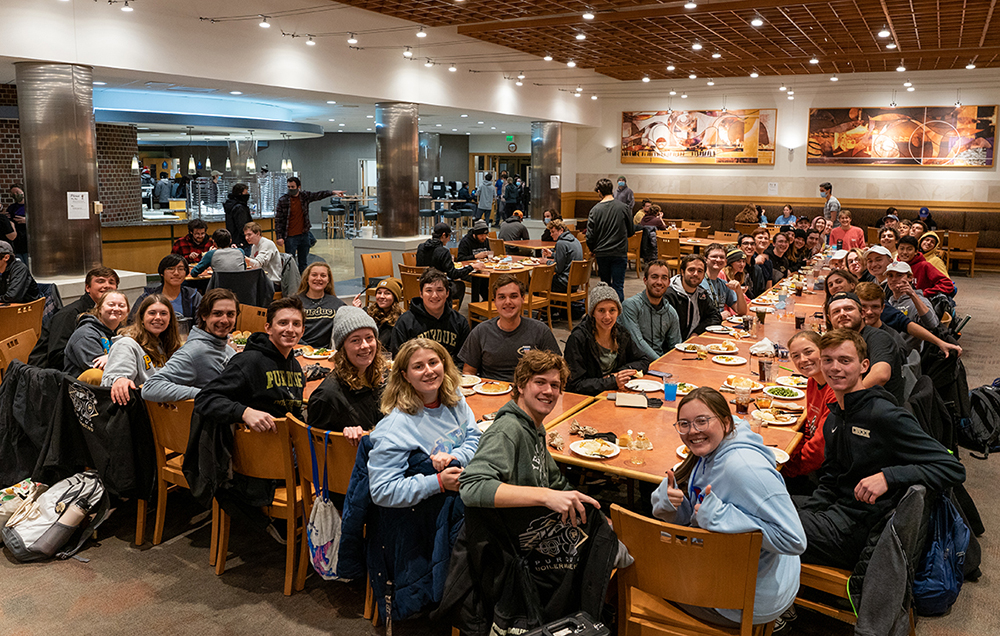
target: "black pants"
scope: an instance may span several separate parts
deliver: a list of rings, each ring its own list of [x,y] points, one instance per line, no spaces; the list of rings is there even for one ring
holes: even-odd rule
[[[799,516],[807,539],[807,549],[800,557],[803,562],[836,567],[853,570],[857,564],[872,530],[895,505],[890,498],[872,505],[863,505],[853,502],[849,506],[839,502],[821,510],[804,509],[804,503],[809,497],[795,496],[793,501],[798,509]]]

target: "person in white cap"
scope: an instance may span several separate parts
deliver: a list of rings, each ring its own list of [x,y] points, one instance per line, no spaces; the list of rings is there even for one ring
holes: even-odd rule
[[[838,249],[832,253],[829,263],[830,268],[835,270],[842,269],[846,270],[846,259],[848,255],[848,251],[845,249]]]
[[[862,273],[860,280],[864,282],[875,282],[884,286],[886,279],[886,269],[892,261],[892,254],[887,248],[881,245],[870,247],[865,253],[865,265],[866,269]]]
[[[911,320],[918,320],[921,325],[928,329],[933,329],[939,325],[939,321],[929,302],[921,291],[914,288],[912,284],[913,278],[911,269],[908,263],[900,261],[892,262],[887,268],[886,273],[887,286],[892,295],[887,297],[888,304],[899,310]]]

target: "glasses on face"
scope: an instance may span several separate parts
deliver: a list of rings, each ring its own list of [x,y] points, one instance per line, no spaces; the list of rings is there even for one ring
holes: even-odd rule
[[[706,429],[710,422],[718,416],[699,416],[692,420],[678,420],[674,425],[675,429],[681,434],[686,434],[692,430],[696,432],[700,432]]]

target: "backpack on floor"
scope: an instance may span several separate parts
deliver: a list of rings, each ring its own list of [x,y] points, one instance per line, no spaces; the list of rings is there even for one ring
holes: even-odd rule
[[[58,482],[35,498],[26,500],[10,518],[2,529],[2,540],[17,561],[24,562],[38,561],[53,557],[65,559],[74,555],[109,514],[110,500],[96,471],[92,470],[76,474]]]
[[[947,495],[942,495],[938,500],[931,514],[928,529],[928,547],[915,573],[913,586],[914,608],[919,615],[943,615],[957,599],[965,578],[964,569],[965,554],[970,542],[970,532],[956,507]]]
[[[959,444],[974,452],[969,454],[978,459],[986,459],[991,450],[995,450],[1000,442],[1000,392],[987,384],[970,391],[970,417],[959,422],[958,437]]]

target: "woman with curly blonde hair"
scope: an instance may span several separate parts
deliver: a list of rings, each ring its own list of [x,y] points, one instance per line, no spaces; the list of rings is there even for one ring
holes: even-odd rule
[[[405,342],[396,356],[381,402],[381,409],[386,416],[371,435],[372,448],[368,460],[369,481],[372,500],[376,505],[392,508],[408,507],[447,490],[458,492],[458,477],[477,449],[480,433],[472,411],[459,391],[460,375],[451,357],[439,343],[426,338],[416,338]],[[437,474],[406,476],[411,456],[415,452],[428,455]]]

